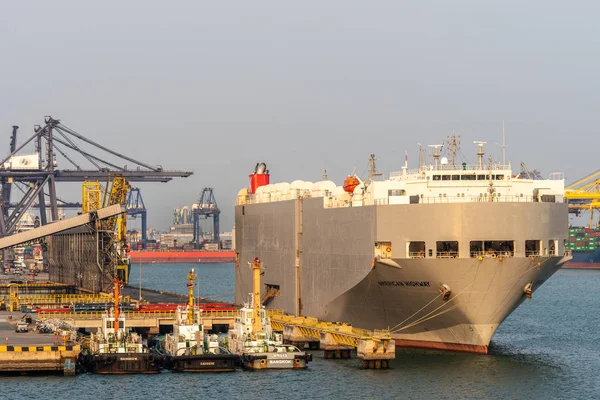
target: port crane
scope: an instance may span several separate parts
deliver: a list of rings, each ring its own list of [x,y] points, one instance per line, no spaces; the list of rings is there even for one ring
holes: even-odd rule
[[[593,228],[594,211],[600,211],[600,170],[597,171],[580,179],[565,187],[565,194],[564,196],[569,206],[569,212],[579,215],[581,211],[588,211],[590,215],[589,227]],[[600,218],[597,223],[597,226],[600,226]]]
[[[200,196],[197,207],[192,210],[193,214],[193,235],[194,245],[196,249],[200,249],[201,235],[201,230],[199,222],[200,218],[206,219],[212,216],[213,222],[213,239],[215,243],[217,243],[220,249],[220,235],[219,218],[220,212],[213,192],[213,188],[207,188],[209,187],[203,189]]]
[[[58,220],[58,212],[59,202],[56,189],[56,182],[80,182],[97,179],[105,180],[110,176],[119,175],[131,182],[167,182],[176,177],[188,177],[194,173],[189,171],[168,171],[157,165],[148,164],[108,148],[86,137],[67,126],[58,119],[46,116],[43,125],[34,126],[34,133],[18,146],[16,140],[18,127],[14,125],[11,139],[10,154],[0,161],[0,183],[3,187],[0,191],[0,237],[14,233],[16,225],[25,211],[33,206],[36,199],[40,212],[41,225]],[[21,183],[27,189],[17,204],[11,203],[11,188],[14,183]],[[27,145],[33,145],[35,153],[26,155],[19,154]],[[69,168],[58,167],[57,152],[67,164],[71,164]],[[127,161],[134,168],[119,164]],[[47,218],[46,209],[50,210],[50,218]]]
[[[142,248],[146,250],[147,234],[147,211],[139,188],[131,188],[128,194],[126,203],[127,211],[127,215],[133,218],[140,216],[141,220],[141,228]]]

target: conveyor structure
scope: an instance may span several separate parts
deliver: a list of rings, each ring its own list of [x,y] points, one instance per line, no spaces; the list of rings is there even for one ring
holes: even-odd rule
[[[107,219],[119,215],[126,211],[124,206],[116,203],[115,205],[87,213],[63,220],[60,220],[50,224],[2,238],[0,238],[0,250],[26,243],[75,228],[91,224],[97,221]]]

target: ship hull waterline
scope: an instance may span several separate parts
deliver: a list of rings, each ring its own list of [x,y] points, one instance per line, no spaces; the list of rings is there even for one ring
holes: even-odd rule
[[[205,354],[201,355],[177,356],[171,357],[171,369],[175,372],[234,372],[240,363],[240,359],[239,356],[231,354]]]
[[[441,260],[407,259],[381,260],[375,264],[372,271],[356,286],[329,304],[326,311],[319,319],[334,321],[344,321],[365,329],[390,329],[397,347],[414,347],[487,354],[491,338],[502,321],[526,299],[525,287],[532,282],[532,292],[557,271],[569,257],[551,257],[538,257],[490,259],[449,259]],[[451,289],[446,301],[440,290],[443,284]]]
[[[312,360],[312,354],[298,353],[260,353],[256,354],[245,354],[241,356],[243,370],[250,370],[281,369],[304,369],[308,367],[308,362]]]
[[[93,355],[88,363],[87,369],[95,374],[156,374],[160,372],[160,363],[152,354],[122,353],[108,354]]]

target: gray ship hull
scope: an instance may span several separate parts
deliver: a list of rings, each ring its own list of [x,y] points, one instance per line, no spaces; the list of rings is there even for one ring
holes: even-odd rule
[[[266,287],[279,289],[279,294],[269,302],[269,308],[282,308],[289,314],[314,317],[327,321],[343,321],[364,329],[390,329],[398,345],[424,347],[485,353],[492,337],[500,323],[526,299],[525,288],[529,283],[534,291],[566,262],[564,242],[567,236],[567,206],[559,203],[472,203],[383,205],[327,209],[322,198],[236,205],[236,250],[239,256],[239,265],[236,271],[236,302],[241,303],[252,290],[251,272],[245,263],[258,255],[266,268],[261,296],[266,294]],[[511,240],[516,244],[512,255],[497,258],[471,257],[469,243],[478,240]],[[434,249],[438,240],[455,240],[460,244],[456,258],[437,258],[434,251],[423,258],[410,258],[407,242],[425,241],[427,250]],[[542,244],[538,255],[530,256],[525,253],[525,241],[534,239]],[[376,243],[384,243],[389,251],[384,256],[378,255]],[[444,286],[448,292],[445,300],[441,291]],[[550,243],[556,243],[556,249],[550,249]]]

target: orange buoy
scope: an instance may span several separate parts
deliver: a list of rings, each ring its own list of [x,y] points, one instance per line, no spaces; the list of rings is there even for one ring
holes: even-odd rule
[[[349,193],[353,193],[354,189],[360,184],[359,180],[354,176],[347,176],[347,177],[344,182],[343,187],[344,191],[345,191]]]

